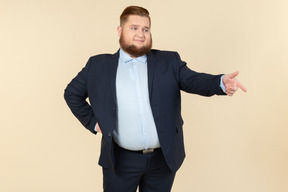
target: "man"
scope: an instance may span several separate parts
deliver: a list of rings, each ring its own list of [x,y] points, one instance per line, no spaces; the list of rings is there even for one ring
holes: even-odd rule
[[[189,69],[176,52],[152,50],[152,39],[150,31],[151,23],[148,11],[142,7],[130,6],[125,9],[120,17],[120,25],[117,29],[119,36],[120,50],[114,54],[104,54],[91,57],[86,65],[82,70],[68,85],[64,95],[67,103],[73,113],[85,127],[93,133],[102,133],[101,153],[99,163],[103,168],[103,187],[106,192],[135,192],[138,186],[140,192],[170,192],[176,172],[180,167],[185,157],[182,126],[180,90],[205,96],[220,95],[232,95],[237,91],[238,87],[245,91],[245,87],[235,79],[239,72],[225,75],[213,75],[195,72]],[[90,105],[85,101],[89,97]]]

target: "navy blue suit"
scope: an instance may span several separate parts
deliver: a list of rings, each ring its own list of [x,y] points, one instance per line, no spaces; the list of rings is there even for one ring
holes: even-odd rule
[[[176,172],[181,165],[185,157],[182,126],[183,122],[181,115],[181,100],[180,91],[197,94],[204,96],[221,95],[225,94],[219,86],[221,75],[213,75],[202,73],[198,73],[189,69],[176,52],[153,50],[147,54],[148,87],[151,107],[157,130],[163,155],[167,164],[171,171]],[[104,54],[91,57],[86,65],[82,70],[68,85],[64,95],[67,103],[73,113],[86,128],[95,134],[95,123],[98,122],[103,134],[102,137],[101,151],[99,163],[103,168],[114,168],[116,159],[114,157],[114,146],[112,134],[117,124],[116,74],[119,56],[119,51],[114,54]],[[90,106],[85,100],[89,96]]]

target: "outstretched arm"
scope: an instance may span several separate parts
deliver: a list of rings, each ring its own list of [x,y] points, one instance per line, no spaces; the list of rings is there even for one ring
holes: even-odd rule
[[[239,87],[242,91],[247,92],[247,89],[236,79],[236,75],[237,77],[239,73],[237,70],[236,72],[224,75],[223,78],[223,83],[225,87],[227,95],[232,96],[233,96],[236,91],[237,91]]]

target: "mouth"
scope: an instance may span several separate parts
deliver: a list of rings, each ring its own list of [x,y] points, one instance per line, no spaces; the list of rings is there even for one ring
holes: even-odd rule
[[[144,43],[146,41],[144,40],[134,40],[134,42],[139,43]]]

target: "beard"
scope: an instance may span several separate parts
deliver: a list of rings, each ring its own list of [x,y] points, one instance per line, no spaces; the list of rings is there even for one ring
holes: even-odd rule
[[[123,33],[122,33],[120,37],[119,41],[121,48],[131,56],[137,58],[135,57],[139,57],[145,55],[151,51],[152,45],[152,35],[151,38],[150,42],[148,42],[148,44],[143,46],[139,48],[138,49],[135,45],[131,45],[127,43],[126,42],[124,38]]]

